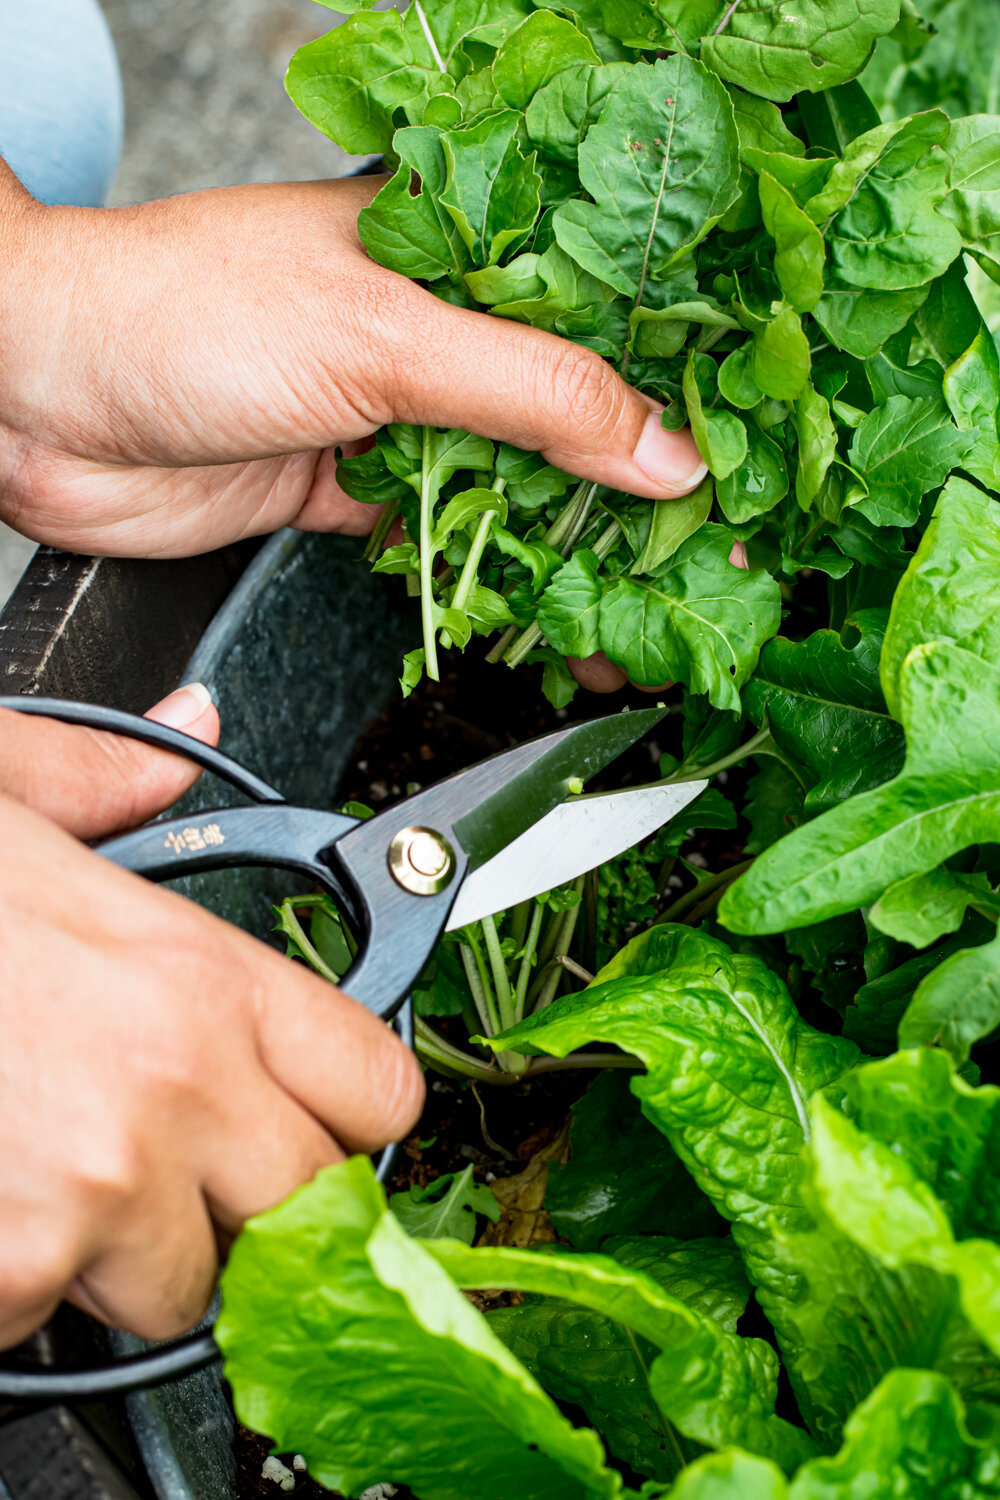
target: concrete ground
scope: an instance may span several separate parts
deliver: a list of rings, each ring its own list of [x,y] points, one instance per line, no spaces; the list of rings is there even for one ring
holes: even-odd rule
[[[285,66],[296,47],[331,28],[341,17],[307,0],[102,0],[121,60],[126,95],[126,141],[111,200],[113,204],[141,201],[194,189],[250,182],[341,175],[351,160],[300,117],[282,89]],[[32,544],[0,526],[0,602],[2,606],[34,549]]]

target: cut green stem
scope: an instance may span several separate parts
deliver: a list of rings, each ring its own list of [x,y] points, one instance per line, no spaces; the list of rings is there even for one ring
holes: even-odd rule
[[[431,461],[430,450],[431,429],[425,426],[422,431],[422,464],[420,498],[419,553],[421,612],[426,676],[434,681],[439,681],[439,674],[434,613],[432,535],[432,502],[430,480]]]
[[[513,996],[494,916],[489,916],[482,919],[480,925],[483,933],[493,979],[494,990],[497,998],[501,1028],[506,1029],[515,1023]]]
[[[686,913],[705,902],[707,898],[717,891],[721,894],[722,890],[755,862],[751,859],[707,877],[691,890],[680,897],[662,914],[655,919],[651,926],[661,925],[682,920]]]
[[[465,938],[459,945],[460,956],[484,1036],[495,1035],[501,1028],[495,1002],[477,941],[471,929],[465,928]]]
[[[529,984],[533,970],[539,936],[545,908],[541,902],[536,902],[533,910],[518,974],[514,996],[514,1009],[515,1021],[520,1021],[524,1014]]]

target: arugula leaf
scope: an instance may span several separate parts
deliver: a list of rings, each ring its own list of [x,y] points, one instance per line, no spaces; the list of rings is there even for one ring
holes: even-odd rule
[[[563,68],[546,84],[534,93],[525,110],[525,125],[530,139],[546,157],[572,167],[577,167],[580,146],[589,129],[599,117],[611,89],[628,75],[632,65],[627,63],[609,63],[596,66],[578,64]]]
[[[598,577],[598,559],[590,549],[578,549],[569,561],[561,567],[543,593],[538,607],[537,620],[539,627],[551,644],[565,656],[577,658],[590,656],[600,648],[599,623],[603,586]]]
[[[733,524],[743,524],[773,509],[788,491],[789,480],[785,456],[780,446],[754,423],[750,422],[746,427],[747,452],[744,458],[731,474],[716,484],[716,495],[723,514]]]
[[[794,419],[799,448],[799,460],[796,476],[795,493],[800,508],[805,511],[809,509],[822,490],[824,482],[837,453],[837,432],[831,416],[829,401],[809,382],[796,401]]]
[[[859,290],[831,273],[826,279],[824,295],[813,310],[813,315],[825,334],[835,346],[860,359],[865,359],[877,354],[886,341],[903,329],[928,299],[928,286],[919,286],[902,291]]]
[[[599,614],[600,648],[636,682],[656,685],[668,680],[682,681],[695,692],[704,692],[715,707],[736,711],[739,706],[739,689],[749,676],[762,645],[777,629],[780,609],[778,587],[768,574],[737,568],[728,561],[732,537],[720,526],[706,525],[681,545],[672,559],[644,578],[618,579],[602,599]]]
[[[704,38],[701,51],[704,62],[725,79],[747,91],[782,103],[802,91],[816,92],[847,81],[863,68],[875,39],[890,32],[898,21],[899,0],[832,0],[820,5],[808,0],[790,0],[778,9],[766,0],[745,0],[737,9],[726,12],[726,30]]]
[[[216,1328],[240,1420],[272,1437],[280,1451],[302,1452],[317,1482],[350,1494],[390,1476],[432,1500],[463,1500],[470,1494],[502,1500],[514,1493],[528,1497],[615,1496],[621,1492],[620,1478],[606,1468],[596,1434],[574,1429],[448,1278],[432,1252],[453,1241],[413,1242],[390,1214],[368,1158],[355,1158],[327,1169],[277,1207],[249,1221],[232,1250],[223,1278],[223,1310]],[[263,1343],[259,1336],[262,1323],[281,1333]],[[433,1442],[421,1438],[431,1424]]]
[[[755,332],[748,354],[748,372],[760,390],[777,401],[795,401],[802,393],[808,380],[811,364],[809,342],[798,313],[790,306],[775,304],[777,312]]]
[[[523,157],[516,140],[519,117],[516,112],[506,110],[441,133],[441,144],[447,165],[447,183],[439,200],[452,218],[460,236],[476,265],[491,265],[526,240],[538,214],[541,179],[535,171],[535,156]]]
[[[785,298],[797,313],[812,311],[822,295],[825,248],[822,235],[810,218],[799,206],[790,191],[765,171],[759,176],[759,189],[764,225],[776,245],[774,269]]]
[[[633,565],[632,572],[638,574],[651,573],[673,558],[681,544],[700,531],[710,516],[714,497],[714,488],[711,478],[706,478],[693,492],[667,504],[657,504],[650,507],[649,533],[642,550]]]
[[[909,120],[879,127],[850,143],[840,164],[835,166],[826,189],[806,204],[806,212],[819,222],[832,213],[836,214],[829,236],[832,265],[841,278],[851,285],[879,291],[918,288],[944,273],[961,252],[961,237],[953,223],[939,209],[947,194],[948,162],[944,149],[952,127],[942,111],[932,111]]]
[[[997,115],[979,114],[953,122],[948,144],[951,163],[949,178],[950,190],[942,210],[955,225],[964,244],[970,249],[995,261],[1000,260],[1000,147]]]
[[[720,480],[728,478],[742,463],[747,453],[747,433],[744,424],[732,413],[724,409],[713,410],[709,404],[713,398],[716,381],[716,363],[707,355],[699,355],[693,348],[689,354],[683,380],[683,392],[692,434],[711,473]]]
[[[929,398],[912,399],[898,394],[866,416],[854,434],[848,460],[866,482],[868,494],[856,501],[856,508],[875,524],[908,526],[915,522],[923,495],[943,484],[950,471],[966,457],[973,445],[968,435],[958,432],[942,402]]]
[[[964,458],[964,468],[975,478],[996,490],[1000,485],[1000,438],[997,425],[1000,406],[1000,358],[992,335],[984,323],[980,322],[975,338],[968,348],[944,373],[942,390],[959,430],[973,432],[976,439],[975,446]]]
[[[738,140],[732,106],[726,90],[698,63],[680,54],[648,64],[637,64],[613,84],[597,122],[591,127],[579,148],[579,179],[594,201],[573,200],[557,208],[553,222],[557,243],[589,272],[641,303],[648,279],[660,279],[683,252],[698,243],[732,203],[738,191]]]
[[[524,110],[538,90],[545,87],[564,69],[575,64],[597,64],[601,61],[586,36],[571,23],[550,11],[540,10],[532,13],[506,39],[498,51],[492,65],[493,79],[498,95],[505,104],[516,110]]]
[[[397,10],[381,12],[361,10],[326,35],[300,47],[291,60],[286,79],[288,94],[304,116],[345,150],[359,154],[383,152],[392,144],[393,113],[398,108],[408,111],[412,124],[419,124],[424,103],[435,94],[452,91],[455,82],[435,64],[426,43],[416,51],[411,33]]]
[[[744,691],[744,707],[756,724],[767,725],[780,749],[806,771],[812,784],[805,801],[806,811],[816,811],[885,781],[898,771],[903,761],[904,741],[900,728],[888,715],[879,685],[878,669],[885,622],[884,611],[865,611],[846,620],[843,632],[817,631],[800,644],[778,637],[764,646],[759,665]]]
[[[471,1164],[461,1172],[445,1174],[425,1187],[414,1185],[404,1192],[398,1192],[390,1196],[387,1206],[410,1236],[432,1239],[450,1237],[471,1245],[475,1237],[477,1213],[496,1223],[501,1217],[500,1203],[488,1188],[473,1183],[473,1169]]]
[[[401,163],[396,173],[358,217],[359,235],[370,256],[381,264],[404,275],[434,280],[451,273],[459,277],[473,266],[471,257],[454,223],[440,201],[447,181],[447,166],[438,130],[420,126],[396,131],[393,144]],[[419,180],[419,192],[415,197],[412,190],[414,172]]]

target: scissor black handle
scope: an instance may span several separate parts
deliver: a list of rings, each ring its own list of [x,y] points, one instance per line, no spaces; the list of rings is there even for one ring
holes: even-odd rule
[[[386,1019],[396,1013],[395,1028],[406,1045],[414,1046],[414,1020],[408,990],[445,920],[460,879],[448,891],[421,901],[399,891],[369,840],[349,841],[342,854],[337,841],[366,826],[345,815],[289,806],[279,792],[226,754],[176,730],[119,710],[50,698],[0,696],[0,708],[127,736],[194,761],[251,798],[258,805],[217,809],[157,823],[102,843],[97,851],[118,865],[158,882],[194,872],[256,864],[293,870],[310,877],[341,904],[359,942],[358,957],[342,981],[350,995]],[[37,1406],[121,1395],[183,1377],[222,1359],[209,1329],[140,1354],[89,1369],[0,1369],[0,1400]],[[394,1166],[398,1145],[383,1150],[376,1174],[384,1182]]]

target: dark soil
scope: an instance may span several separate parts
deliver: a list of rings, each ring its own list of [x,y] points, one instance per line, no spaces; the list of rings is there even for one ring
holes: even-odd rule
[[[488,756],[572,722],[622,710],[650,708],[657,699],[632,687],[609,697],[579,691],[569,710],[556,710],[541,696],[541,668],[483,665],[474,646],[462,658],[453,653],[444,659],[441,683],[422,682],[407,700],[400,698],[364,733],[340,786],[340,798],[364,803],[377,811]],[[482,1182],[514,1174],[559,1131],[571,1104],[583,1092],[592,1075],[573,1073],[540,1076],[528,1083],[476,1091],[429,1074],[426,1109],[414,1134],[403,1144],[390,1192],[426,1182],[473,1163],[475,1177]],[[661,753],[679,753],[680,689],[664,692],[663,701],[673,708],[656,736],[621,756],[609,771],[610,785],[642,784],[655,778]],[[235,1446],[238,1500],[277,1500],[283,1491],[260,1474],[271,1445],[260,1436],[239,1428]],[[331,1495],[305,1474],[297,1474],[294,1494],[304,1500]],[[395,1500],[410,1500],[408,1492],[399,1489]],[[439,1025],[446,1035],[449,1022]]]

